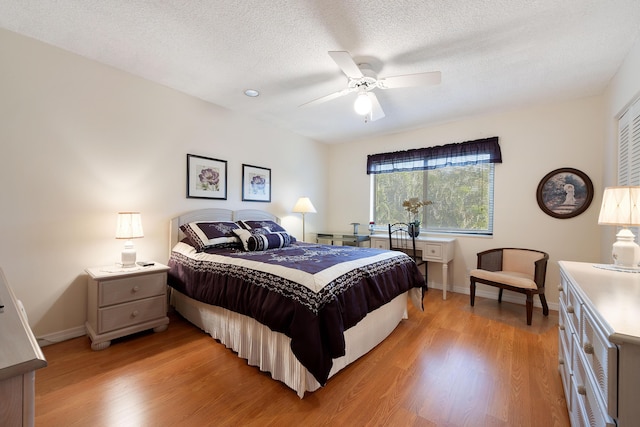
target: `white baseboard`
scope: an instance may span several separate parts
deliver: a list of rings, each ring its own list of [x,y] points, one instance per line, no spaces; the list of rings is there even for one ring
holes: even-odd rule
[[[79,326],[77,327],[58,332],[56,332],[38,337],[37,340],[40,347],[42,347],[86,335],[86,330],[84,326]]]
[[[523,305],[524,307],[526,299],[525,295],[514,292],[507,291],[503,293],[502,301]],[[478,284],[476,291],[476,296],[497,300],[498,296],[498,288],[495,288],[495,292],[491,289],[481,289],[485,286]],[[470,293],[470,285],[460,286],[454,284],[452,289],[450,284],[448,291],[469,295]],[[547,303],[550,310],[558,311],[559,307],[558,302],[549,302],[547,299]],[[433,282],[429,284],[429,289],[433,289],[442,290],[442,284]],[[542,308],[539,297],[534,297],[534,307]]]

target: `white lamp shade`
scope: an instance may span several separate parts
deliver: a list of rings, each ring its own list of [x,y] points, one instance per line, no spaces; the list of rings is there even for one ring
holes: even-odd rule
[[[372,109],[372,102],[367,92],[363,92],[358,95],[355,101],[354,105],[354,109],[358,115],[366,115],[370,113]]]
[[[317,211],[308,197],[300,197],[294,206],[292,212],[297,213],[316,213]]]
[[[604,194],[598,221],[598,224],[603,225],[632,226],[636,226],[640,225],[640,186],[626,186],[624,187],[609,187],[605,188]]]
[[[118,214],[116,232],[116,239],[125,239],[140,238],[144,237],[141,219],[141,214],[138,212],[120,212]]]
[[[602,225],[614,225],[623,227],[616,235],[616,241],[612,247],[612,256],[615,266],[626,269],[630,268],[637,269],[640,262],[640,247],[635,241],[635,236],[627,227],[640,225],[640,187],[625,186],[623,187],[606,187],[604,193],[598,223]]]

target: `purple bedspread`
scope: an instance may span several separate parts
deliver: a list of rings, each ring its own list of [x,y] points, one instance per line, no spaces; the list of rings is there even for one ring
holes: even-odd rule
[[[173,249],[169,264],[169,285],[193,299],[228,309],[251,317],[275,331],[283,333],[291,338],[291,351],[322,386],[326,383],[332,366],[332,359],[345,355],[344,331],[355,325],[368,314],[411,288],[424,286],[424,279],[414,262],[405,254],[375,249],[325,245],[297,244],[288,247],[260,252],[245,252],[233,249],[213,250],[209,254],[197,253],[188,245],[181,243]]]

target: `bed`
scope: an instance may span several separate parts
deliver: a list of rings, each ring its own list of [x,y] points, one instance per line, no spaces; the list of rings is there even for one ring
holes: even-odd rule
[[[296,242],[280,227],[278,218],[265,211],[249,210],[204,209],[187,213],[171,220],[170,231],[169,285],[171,289],[171,303],[183,317],[206,332],[255,366],[295,390],[300,398],[322,386],[340,370],[368,352],[388,336],[407,314],[408,299],[421,306],[424,279],[414,262],[403,253],[376,249],[321,245]],[[213,224],[224,232],[207,241],[201,232]],[[235,224],[246,230],[231,230],[238,239],[225,240],[219,236],[227,236],[227,227]]]

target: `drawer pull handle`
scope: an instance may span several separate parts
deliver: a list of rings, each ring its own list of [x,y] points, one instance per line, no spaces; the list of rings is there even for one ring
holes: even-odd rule
[[[563,331],[565,330],[565,326],[563,325],[559,325],[559,329]]]
[[[565,291],[564,290],[562,285],[559,285],[558,287],[558,291],[561,292]]]
[[[567,308],[567,312],[573,314],[574,312],[574,307],[570,305]]]
[[[131,313],[131,317],[137,317],[139,313],[139,312],[140,311],[136,310]]]
[[[577,387],[577,390],[578,394],[583,395],[583,396],[586,395],[586,388],[583,386],[581,385]]]
[[[135,293],[139,291],[140,290],[139,285],[138,287],[137,285],[133,287],[132,290]]]
[[[592,344],[590,343],[585,343],[583,347],[585,353],[588,354],[593,354],[594,352],[594,348]]]
[[[565,365],[563,364],[565,363],[563,358],[560,358],[559,360],[559,364],[561,365]]]

